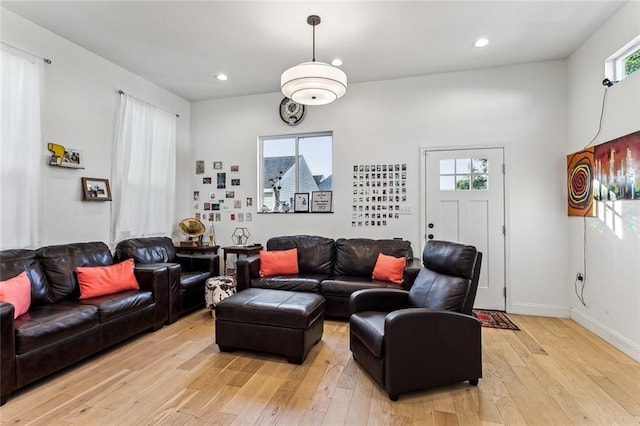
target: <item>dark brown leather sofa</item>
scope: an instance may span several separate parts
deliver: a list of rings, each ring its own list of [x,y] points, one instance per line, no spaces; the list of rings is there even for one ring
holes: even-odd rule
[[[319,293],[326,299],[325,316],[349,318],[349,297],[354,291],[369,288],[410,288],[420,268],[420,260],[414,260],[410,242],[399,239],[385,239],[377,240],[361,238],[346,239],[342,238],[335,240],[321,236],[296,235],[275,237],[267,240],[266,247],[268,251],[297,248],[299,273],[295,275],[280,275],[268,277],[260,277],[260,259],[258,255],[237,259],[237,283],[239,291],[251,287]],[[379,253],[399,257],[403,256],[408,258],[402,286],[388,282],[372,280],[372,274]]]
[[[4,404],[12,392],[65,367],[146,330],[156,330],[162,327],[167,315],[167,291],[168,273],[166,268],[136,268],[134,272],[140,288],[88,299],[79,300],[79,288],[75,267],[105,266],[113,264],[112,254],[107,246],[100,242],[88,242],[44,247],[37,250],[5,250],[0,252],[0,280],[4,281],[14,277],[25,271],[31,281],[31,302],[28,312],[14,319],[14,305],[0,301],[0,403]]]
[[[120,261],[129,258],[133,258],[137,266],[144,265],[155,267],[167,267],[169,272],[169,286],[168,323],[173,323],[182,315],[200,308],[204,306],[205,283],[208,278],[219,276],[219,256],[215,254],[177,254],[172,239],[166,237],[144,237],[124,240],[116,245],[116,259]]]
[[[431,240],[425,246],[423,253],[424,268],[420,271],[410,291],[387,289],[364,290],[353,293],[350,302],[351,311],[350,324],[350,346],[354,359],[388,392],[390,400],[397,400],[401,393],[467,380],[474,386],[482,376],[481,324],[472,313],[478,284],[482,255],[475,247],[456,243]]]

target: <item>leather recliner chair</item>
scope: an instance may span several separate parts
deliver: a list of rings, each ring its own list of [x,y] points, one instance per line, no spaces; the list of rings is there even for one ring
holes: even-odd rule
[[[166,266],[169,273],[169,289],[168,324],[175,322],[180,316],[204,306],[205,283],[208,278],[219,276],[219,256],[215,254],[177,254],[172,240],[167,237],[143,237],[124,240],[118,243],[116,247],[116,258],[120,261],[132,257],[137,265],[160,266]]]
[[[350,348],[354,358],[388,393],[390,399],[396,401],[401,393],[468,380],[471,385],[477,385],[482,375],[481,344],[481,324],[473,314],[472,309],[477,289],[482,255],[475,247],[456,243],[431,240],[425,245],[423,253],[423,265],[410,291],[398,289],[368,289],[355,292],[350,299]]]

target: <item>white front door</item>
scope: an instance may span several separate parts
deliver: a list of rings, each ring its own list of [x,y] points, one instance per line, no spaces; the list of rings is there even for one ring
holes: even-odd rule
[[[425,238],[459,242],[475,246],[483,255],[479,285],[474,307],[481,309],[506,310],[505,285],[504,174],[504,148],[486,148],[484,149],[434,150],[425,150]]]

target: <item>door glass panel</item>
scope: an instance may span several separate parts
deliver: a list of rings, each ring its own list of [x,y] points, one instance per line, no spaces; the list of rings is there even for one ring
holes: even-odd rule
[[[440,176],[440,190],[443,191],[451,191],[455,190],[455,177],[453,176]]]
[[[469,159],[456,159],[456,173],[459,174],[466,173],[470,173],[471,171],[471,160]]]
[[[468,175],[457,175],[456,178],[456,189],[459,190],[469,190],[470,188],[470,176]]]
[[[488,175],[474,175],[473,178],[473,189],[476,190],[487,190],[488,188]]]
[[[440,174],[454,174],[455,172],[455,160],[451,159],[446,159],[444,160],[440,160]]]
[[[487,173],[488,171],[488,159],[484,158],[476,159],[474,158],[472,161],[472,169],[473,173]]]
[[[440,191],[465,190],[488,190],[488,158],[464,158],[462,159],[449,159],[439,160],[440,174]]]

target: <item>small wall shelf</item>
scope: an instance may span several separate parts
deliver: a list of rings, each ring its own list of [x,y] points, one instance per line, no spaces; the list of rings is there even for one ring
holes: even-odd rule
[[[67,168],[76,169],[85,169],[85,167],[77,164],[62,163],[62,164],[49,163],[50,166],[57,167]]]

